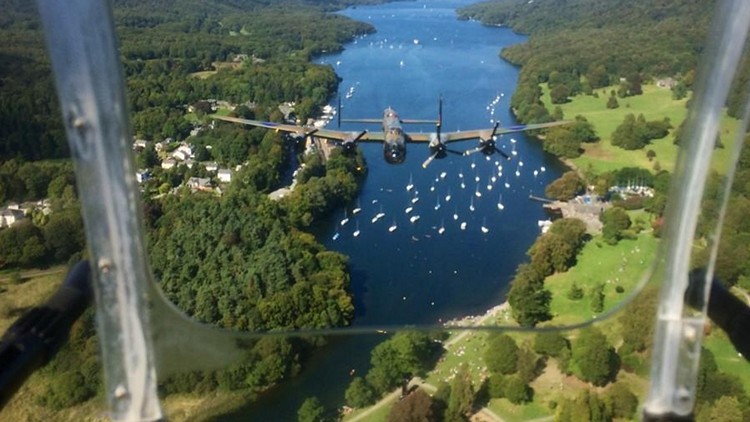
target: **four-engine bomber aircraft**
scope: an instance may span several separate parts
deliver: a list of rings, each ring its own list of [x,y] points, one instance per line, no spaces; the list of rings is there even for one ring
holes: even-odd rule
[[[498,122],[492,128],[484,129],[441,133],[442,117],[442,98],[440,98],[438,120],[415,120],[401,119],[391,107],[386,108],[382,119],[341,119],[339,114],[339,121],[375,124],[382,124],[383,132],[371,132],[364,130],[357,132],[324,129],[222,116],[214,116],[214,119],[266,128],[295,134],[306,137],[310,136],[339,141],[345,151],[352,151],[357,142],[383,142],[384,158],[389,164],[399,164],[405,161],[407,142],[428,143],[430,155],[421,166],[426,167],[435,159],[442,159],[449,153],[460,155],[467,155],[478,152],[490,155],[497,152],[509,160],[509,156],[496,147],[496,136],[505,134],[552,127],[568,123],[564,121],[504,127],[500,127]],[[455,151],[447,148],[445,144],[479,138],[479,145],[474,149],[462,152]],[[401,124],[436,124],[436,133],[406,133]]]

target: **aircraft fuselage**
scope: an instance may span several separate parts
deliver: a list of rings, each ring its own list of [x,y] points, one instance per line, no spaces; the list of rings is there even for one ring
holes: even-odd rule
[[[399,164],[404,162],[406,153],[406,141],[400,118],[392,108],[389,107],[384,110],[383,124],[384,138],[383,148],[384,146],[384,157],[387,162],[391,164]]]

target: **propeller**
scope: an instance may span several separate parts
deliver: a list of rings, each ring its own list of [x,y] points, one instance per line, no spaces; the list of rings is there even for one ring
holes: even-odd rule
[[[510,156],[497,148],[495,139],[496,137],[496,133],[499,127],[500,123],[496,122],[494,126],[491,134],[489,137],[485,138],[480,137],[479,145],[475,148],[464,152],[466,156],[473,154],[480,151],[487,155],[490,155],[496,152],[501,155],[507,159],[510,159]]]
[[[442,106],[443,100],[441,95],[439,99],[438,116],[436,127],[436,132],[430,142],[429,147],[431,154],[423,163],[421,167],[426,168],[435,159],[442,159],[449,153],[460,155],[462,153],[447,148],[442,141],[441,129],[442,123]]]
[[[342,141],[342,146],[343,150],[345,153],[349,153],[353,152],[356,147],[356,142],[360,140],[361,138],[367,134],[367,130],[363,130],[363,131],[359,133],[353,138]]]

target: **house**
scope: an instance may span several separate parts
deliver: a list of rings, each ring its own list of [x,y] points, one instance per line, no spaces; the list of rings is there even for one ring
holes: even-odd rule
[[[184,164],[191,170],[195,163],[191,158],[185,159]]]
[[[187,144],[182,144],[172,153],[172,157],[179,161],[184,161],[193,157],[193,150],[191,146]]]
[[[218,169],[218,164],[215,162],[204,162],[203,164],[206,170],[210,172],[216,172]]]
[[[228,169],[219,169],[217,175],[218,179],[222,182],[227,183],[231,182],[232,175],[232,171]]]
[[[677,83],[677,81],[671,77],[667,77],[667,78],[660,79],[656,81],[656,85],[661,88],[664,88],[673,89]]]
[[[24,218],[24,212],[20,210],[16,209],[5,209],[0,212],[0,227],[9,227]]]
[[[212,191],[212,186],[209,178],[190,177],[187,182],[187,185],[193,192],[198,191]]]
[[[166,141],[162,141],[155,144],[155,150],[158,152],[165,150],[168,148],[168,142]]]
[[[176,160],[170,158],[163,161],[162,160],[161,167],[166,170],[173,168],[177,164]]]

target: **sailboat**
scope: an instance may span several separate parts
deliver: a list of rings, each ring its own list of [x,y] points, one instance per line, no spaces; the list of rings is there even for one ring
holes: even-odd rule
[[[372,222],[373,223],[377,222],[380,219],[385,216],[385,214],[382,210],[382,206],[381,204],[380,211],[380,212],[373,217]]]
[[[458,219],[457,208],[455,208],[454,211],[453,217],[454,221],[457,221]]]
[[[483,223],[481,227],[481,231],[486,234],[487,232],[488,234],[489,230],[486,226],[486,218],[484,218],[483,221]]]
[[[467,223],[466,222],[462,222],[460,225],[460,228],[462,231],[466,229],[467,225]]]
[[[442,171],[439,177],[441,178],[439,179],[445,179],[446,175],[447,177],[447,172],[443,171],[443,173]]]
[[[475,207],[473,201],[473,197],[471,197],[470,200],[470,204],[469,208],[471,212],[475,211]]]
[[[353,237],[358,237],[360,233],[358,221],[357,220],[356,227],[356,228],[354,232],[353,233]]]
[[[355,215],[361,212],[361,208],[359,198],[357,202],[357,207],[352,210],[352,214]]]
[[[476,167],[475,161],[475,158],[474,159],[473,157],[472,162],[470,166],[472,170],[473,169]]]
[[[332,240],[334,240],[334,241],[338,239],[340,235],[339,232],[337,232],[333,235]]]
[[[410,177],[409,182],[406,187],[407,192],[408,191],[411,191],[414,187],[413,181],[413,177],[411,173],[410,172]]]
[[[462,181],[460,185],[462,189],[465,189],[466,186],[464,182]]]
[[[439,197],[437,197],[437,202],[434,208],[435,210],[439,210],[441,206],[439,199]]]
[[[413,211],[413,207],[411,206],[407,206],[409,207],[405,208],[405,213],[408,214],[412,212]]]
[[[438,233],[442,235],[445,231],[444,223],[445,222],[441,221],[441,225],[438,230]]]
[[[420,219],[420,217],[419,215],[415,215],[411,217],[410,218],[410,222],[413,223],[414,223]]]
[[[394,219],[392,224],[389,228],[388,230],[389,232],[393,232],[397,229],[397,225],[395,219]]]
[[[510,188],[510,185],[508,181],[507,182],[507,177],[505,178],[504,187],[506,188]]]
[[[480,179],[479,175],[475,175],[475,181],[477,184],[480,180]]]
[[[451,198],[450,190],[448,190],[448,192],[446,196],[445,195],[445,200],[446,202],[450,202]]]
[[[502,194],[501,192],[497,206],[498,210],[502,211],[504,208],[504,206],[502,202]]]
[[[341,227],[342,226],[346,225],[349,221],[349,218],[347,216],[347,212],[345,208],[344,211],[345,214],[344,217],[340,222]]]
[[[482,195],[480,191],[479,190],[478,184],[475,191],[475,196],[477,197],[481,197]]]

